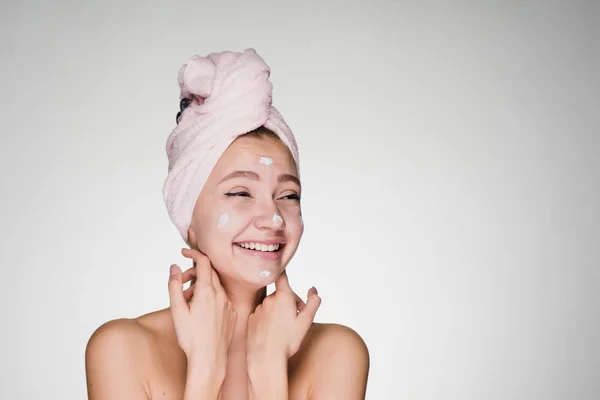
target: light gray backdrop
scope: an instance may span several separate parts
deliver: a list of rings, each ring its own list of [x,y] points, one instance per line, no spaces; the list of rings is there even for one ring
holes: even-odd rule
[[[0,144],[2,312],[0,395],[2,399],[80,399],[85,397],[84,350],[89,336],[102,322],[119,317],[135,317],[168,305],[166,285],[170,263],[185,261],[178,251],[183,243],[168,219],[160,194],[167,167],[164,145],[178,109],[177,71],[190,55],[254,47],[271,67],[275,103],[295,131],[300,145],[304,191],[305,237],[289,269],[292,286],[304,296],[308,287],[316,284],[324,301],[316,320],[348,324],[363,336],[372,357],[367,399],[524,399],[598,399],[600,395],[600,208],[600,77],[600,11],[599,2],[553,1],[270,1],[177,1],[170,2],[72,1],[2,3],[0,15],[0,112],[2,133]]]

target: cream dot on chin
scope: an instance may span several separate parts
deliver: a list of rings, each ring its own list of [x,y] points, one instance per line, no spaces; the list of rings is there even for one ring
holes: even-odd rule
[[[266,270],[264,270],[260,272],[260,277],[265,278],[271,275],[271,272]]]
[[[228,213],[224,213],[219,216],[218,228],[222,230],[229,220],[229,216]]]

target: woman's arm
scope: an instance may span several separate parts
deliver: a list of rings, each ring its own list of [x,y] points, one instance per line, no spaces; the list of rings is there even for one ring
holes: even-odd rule
[[[321,299],[318,295],[316,288],[309,289],[306,303],[299,307],[296,294],[291,290],[285,269],[275,282],[275,292],[265,298],[262,302],[248,318],[247,353],[247,363],[249,383],[248,388],[251,399],[270,400],[285,400],[289,399],[288,388],[287,365],[288,359],[297,353],[308,331],[312,325],[315,315],[321,303]]]
[[[303,355],[304,368],[310,371],[310,386],[309,400],[318,400],[341,399],[348,400],[365,400],[370,361],[368,349],[362,338],[352,329],[343,325],[335,324],[318,324],[312,335],[304,346]],[[288,400],[288,388],[287,361],[272,359],[256,359],[248,358],[249,390],[250,400]]]

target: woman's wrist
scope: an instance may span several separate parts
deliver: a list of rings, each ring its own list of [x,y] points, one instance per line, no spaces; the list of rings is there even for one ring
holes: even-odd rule
[[[288,400],[288,382],[287,357],[263,355],[264,356],[248,356],[247,361],[249,394],[251,400]]]
[[[217,399],[224,381],[226,372],[226,366],[217,366],[199,362],[188,361],[186,379],[185,395],[184,400],[201,399]]]
[[[260,368],[268,365],[287,366],[288,359],[287,355],[283,352],[271,352],[266,349],[260,349],[262,350],[248,351],[246,355],[247,365],[248,368]]]

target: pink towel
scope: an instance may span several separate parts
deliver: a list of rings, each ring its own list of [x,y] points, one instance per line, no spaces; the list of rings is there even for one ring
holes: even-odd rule
[[[181,99],[190,99],[191,103],[181,114],[178,124],[168,137],[166,148],[168,159],[168,175],[163,186],[163,195],[169,216],[179,231],[185,242],[189,245],[187,234],[196,200],[210,173],[223,153],[238,136],[263,126],[275,132],[290,149],[299,172],[299,158],[297,144],[290,129],[280,114],[272,105],[272,85],[269,80],[270,69],[254,49],[246,49],[243,53],[226,51],[219,53],[212,53],[205,57],[193,56],[181,69],[178,76]]]

